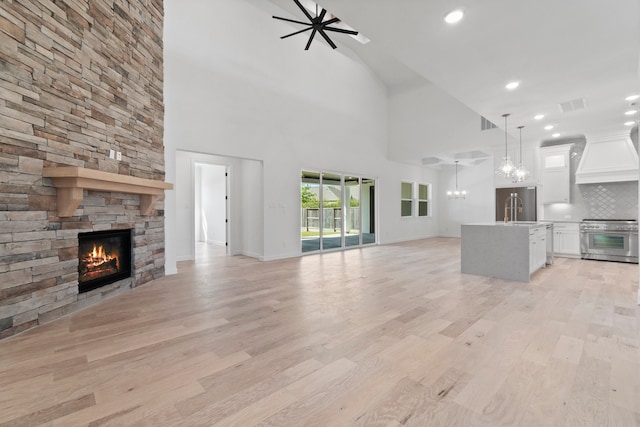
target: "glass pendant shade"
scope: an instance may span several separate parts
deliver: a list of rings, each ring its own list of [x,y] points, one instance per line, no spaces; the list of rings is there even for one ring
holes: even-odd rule
[[[507,156],[504,156],[498,169],[496,172],[498,174],[505,177],[510,177],[512,176],[515,169],[515,168],[514,164],[510,161],[510,156],[506,155]]]
[[[519,126],[519,140],[520,156],[518,165],[513,174],[513,182],[522,182],[526,180],[530,174],[526,167],[522,161],[522,128],[525,126]]]
[[[530,173],[522,163],[520,163],[516,169],[514,175],[514,182],[522,182],[527,178]]]
[[[448,198],[453,199],[462,199],[466,198],[467,192],[464,190],[458,190],[458,161],[455,161],[455,190],[453,190],[447,191],[447,194]]]
[[[496,174],[502,176],[506,178],[510,178],[514,175],[516,168],[510,158],[507,148],[507,118],[510,114],[503,114],[505,121],[505,129],[504,127],[505,135],[505,153],[500,165],[496,171]]]

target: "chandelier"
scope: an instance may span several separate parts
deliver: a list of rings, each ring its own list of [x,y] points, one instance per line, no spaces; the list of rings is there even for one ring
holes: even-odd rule
[[[447,191],[447,195],[449,199],[465,199],[467,193],[465,190],[459,191],[458,188],[458,161],[455,161],[455,190],[451,191]]]
[[[522,158],[522,129],[524,126],[520,125],[522,126],[518,126],[519,132],[519,161],[518,165],[513,174],[513,183],[522,182],[531,174],[526,168],[523,163]]]
[[[508,154],[507,147],[507,137],[508,139],[507,130],[507,118],[510,114],[506,113],[501,116],[504,117],[505,123],[504,129],[505,135],[505,153],[500,165],[496,173],[498,175],[507,178],[511,178],[515,172],[515,168]]]

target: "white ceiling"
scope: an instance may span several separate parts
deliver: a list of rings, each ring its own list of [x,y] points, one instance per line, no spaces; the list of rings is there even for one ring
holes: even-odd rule
[[[339,49],[345,45],[363,59],[390,88],[426,79],[474,111],[502,127],[504,122],[502,113],[509,113],[509,132],[514,135],[517,124],[526,126],[526,141],[539,143],[552,138],[550,133],[559,132],[562,138],[583,135],[629,131],[622,123],[630,119],[623,114],[630,106],[624,97],[640,91],[640,0],[461,0],[457,2],[446,0],[322,0],[321,5],[372,40],[368,45],[361,45],[345,35],[330,33]],[[586,109],[561,113],[558,103],[586,97]],[[465,18],[456,25],[448,25],[443,20],[444,14],[457,7],[465,8]],[[304,21],[293,0],[270,0],[275,4]],[[507,91],[503,86],[512,79],[522,81],[521,85],[516,91]],[[533,116],[539,113],[547,115],[542,121],[533,120]],[[553,132],[542,129],[545,124],[554,124]],[[300,34],[302,49],[308,37]],[[432,147],[434,156],[444,147]],[[325,43],[319,37],[312,43]],[[468,150],[475,148],[470,140]]]

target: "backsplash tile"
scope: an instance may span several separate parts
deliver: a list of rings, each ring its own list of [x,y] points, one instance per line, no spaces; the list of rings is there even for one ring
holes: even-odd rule
[[[591,184],[578,185],[583,200],[585,217],[601,219],[637,219],[638,211],[638,182],[617,182],[615,183]]]

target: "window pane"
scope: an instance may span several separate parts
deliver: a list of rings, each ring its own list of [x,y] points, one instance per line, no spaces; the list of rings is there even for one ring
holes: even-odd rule
[[[358,177],[346,176],[344,184],[345,198],[345,246],[356,246],[360,245],[360,213],[361,205],[360,182]]]
[[[427,200],[428,198],[428,185],[426,185],[420,184],[418,187],[419,193],[418,198],[421,200]]]
[[[408,201],[402,200],[401,203],[401,216],[404,217],[408,216],[412,216],[412,201]]]
[[[375,243],[375,179],[362,178],[361,206],[362,212],[362,244],[368,244]]]
[[[428,216],[428,202],[426,201],[419,201],[418,204],[418,208],[419,212],[418,215],[421,216]]]
[[[412,199],[412,183],[402,182],[401,185],[401,199]]]
[[[320,251],[320,227],[319,208],[320,204],[319,199],[319,191],[320,173],[314,172],[302,171],[301,178],[301,252]]]
[[[323,225],[322,232],[322,250],[338,248],[342,247],[342,200],[341,177],[337,175],[323,172],[322,177],[322,221]]]

